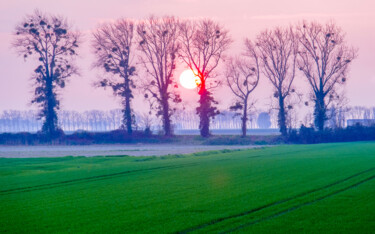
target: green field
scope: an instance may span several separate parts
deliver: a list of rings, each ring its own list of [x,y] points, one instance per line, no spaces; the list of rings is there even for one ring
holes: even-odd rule
[[[288,145],[242,151],[217,151],[185,155],[158,157],[81,157],[14,159],[0,158],[0,232],[16,233],[23,232],[120,232],[124,233],[141,232],[145,233],[176,232],[226,232],[285,233],[303,232],[314,233],[326,232],[339,233],[375,233],[375,143],[369,141],[363,143],[348,143],[309,145]]]

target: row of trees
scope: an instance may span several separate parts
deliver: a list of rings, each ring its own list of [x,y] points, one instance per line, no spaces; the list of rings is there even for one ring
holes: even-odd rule
[[[196,110],[199,117],[199,129],[203,137],[209,136],[210,121],[219,113],[212,91],[222,83],[217,77],[217,69],[232,41],[227,30],[221,25],[211,19],[195,20],[183,20],[173,17],[152,17],[138,22],[128,19],[120,19],[114,22],[102,24],[96,28],[92,34],[91,44],[95,59],[93,66],[102,71],[102,75],[96,86],[112,88],[114,94],[122,99],[123,113],[122,127],[127,129],[128,134],[132,134],[135,118],[131,103],[134,89],[138,87],[144,91],[144,96],[149,102],[151,108],[162,120],[164,133],[167,137],[172,134],[171,119],[181,101],[181,96],[175,91],[178,87],[174,73],[179,62],[184,64],[198,76],[197,87],[199,97],[199,105]],[[333,23],[322,24],[305,22],[288,28],[277,28],[261,32],[254,41],[245,39],[243,54],[226,61],[226,83],[237,99],[230,110],[242,110],[242,131],[245,136],[249,111],[255,104],[250,96],[257,86],[261,76],[267,77],[274,88],[274,96],[278,101],[278,124],[283,135],[287,135],[287,126],[288,110],[293,108],[293,97],[298,96],[293,83],[297,74],[296,70],[300,70],[311,88],[311,99],[314,103],[314,112],[315,126],[321,131],[327,118],[327,108],[329,104],[339,98],[338,87],[346,81],[349,63],[357,56],[356,50],[346,45],[343,31]],[[51,136],[55,135],[59,128],[56,112],[59,108],[58,92],[65,86],[66,79],[77,72],[74,61],[77,55],[76,50],[82,42],[80,33],[73,31],[65,18],[36,12],[26,17],[16,28],[16,36],[12,46],[26,59],[32,55],[40,64],[34,71],[35,91],[33,102],[40,106],[40,117],[44,119],[42,131]],[[147,74],[141,76],[141,71]]]
[[[133,97],[131,88],[135,88],[134,82],[131,78],[136,72],[136,60],[142,66],[148,75],[137,83],[146,91],[144,97],[150,100],[150,105],[157,115],[162,117],[164,132],[167,136],[172,135],[171,122],[171,117],[178,108],[171,105],[182,102],[180,95],[176,91],[178,85],[174,77],[178,59],[184,62],[186,66],[193,70],[199,79],[198,92],[200,96],[199,105],[197,112],[200,118],[200,125],[201,135],[205,137],[209,136],[209,122],[217,113],[216,107],[213,106],[214,100],[210,90],[219,85],[218,81],[210,82],[209,78],[213,78],[212,73],[219,63],[222,54],[228,47],[231,42],[227,31],[218,24],[211,20],[191,21],[182,21],[173,17],[151,17],[146,20],[137,23],[128,19],[120,19],[115,22],[101,25],[93,35],[94,39],[92,43],[97,59],[95,66],[115,76],[103,79],[99,82],[100,86],[112,88],[115,94],[123,98],[124,110],[124,122],[130,135],[132,131],[132,109],[130,103]],[[137,50],[139,57],[130,64],[132,50]]]
[[[122,98],[123,110],[123,125],[131,135],[134,118],[131,102],[133,97],[132,89],[136,88],[134,77],[138,68],[136,64],[141,64],[148,75],[137,83],[146,91],[145,98],[150,98],[150,105],[157,115],[162,117],[165,135],[171,135],[171,117],[177,108],[172,106],[173,103],[178,103],[182,101],[179,95],[175,90],[178,86],[174,78],[174,73],[178,58],[185,62],[187,66],[195,71],[200,80],[199,86],[200,105],[197,109],[200,119],[200,127],[202,136],[209,136],[209,120],[217,113],[212,104],[214,100],[210,92],[211,84],[208,80],[218,64],[222,54],[228,47],[231,41],[227,31],[222,30],[221,26],[211,20],[191,21],[181,21],[173,17],[151,18],[137,23],[128,19],[120,19],[113,23],[107,23],[98,27],[93,34],[92,45],[96,58],[94,66],[104,71],[103,78],[96,84],[99,86],[112,88],[114,94]],[[41,109],[40,117],[44,118],[43,131],[47,134],[53,136],[58,130],[56,111],[59,109],[59,101],[57,97],[57,90],[61,90],[65,85],[65,79],[78,72],[73,62],[77,55],[76,49],[81,43],[81,33],[72,31],[64,17],[52,16],[35,10],[35,13],[26,17],[16,28],[16,38],[13,43],[13,47],[26,59],[30,56],[36,57],[40,64],[34,72],[35,87],[35,97],[32,102],[38,104]],[[138,53],[137,62],[133,60],[135,49]]]
[[[310,89],[309,100],[305,102],[306,107],[310,101],[314,103],[314,125],[319,131],[323,130],[328,119],[327,111],[330,105],[336,104],[336,106],[342,104],[343,98],[340,93],[342,85],[346,83],[349,65],[357,56],[357,49],[348,46],[345,41],[345,36],[341,29],[331,21],[325,25],[314,22],[303,22],[297,25],[286,28],[277,27],[271,30],[265,30],[259,34],[254,42],[248,39],[245,40],[244,57],[228,63],[226,72],[227,82],[232,91],[239,99],[232,109],[242,109],[243,131],[245,136],[246,130],[247,108],[253,106],[249,102],[249,96],[258,84],[260,72],[270,81],[274,89],[274,96],[277,100],[278,124],[282,135],[286,135],[288,118],[288,112],[300,101],[302,95],[297,92],[294,85],[295,77],[299,75],[303,76]],[[296,71],[300,71],[298,75]]]

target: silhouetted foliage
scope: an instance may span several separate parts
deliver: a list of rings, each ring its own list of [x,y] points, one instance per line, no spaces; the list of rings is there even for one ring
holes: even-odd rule
[[[182,48],[180,57],[199,79],[198,88],[198,94],[200,95],[199,104],[196,110],[200,118],[199,128],[202,137],[208,137],[210,134],[209,130],[210,120],[212,118],[219,113],[217,109],[213,104],[217,104],[212,95],[211,90],[221,84],[218,80],[210,81],[210,78],[216,78],[213,72],[218,65],[225,50],[227,50],[232,41],[227,30],[222,26],[212,20],[206,19],[197,21],[187,20],[180,24],[181,31],[181,35],[180,39]]]
[[[60,136],[60,131],[58,127],[58,118],[56,112],[59,108],[60,103],[57,96],[57,91],[64,88],[66,83],[67,78],[78,72],[72,60],[78,55],[76,51],[80,42],[80,33],[71,31],[70,26],[65,18],[58,16],[48,15],[37,10],[31,15],[27,15],[22,22],[16,26],[15,38],[12,45],[16,50],[18,54],[23,56],[25,60],[30,57],[33,57],[39,65],[36,68],[32,77],[35,86],[34,97],[32,101],[40,107],[40,112],[39,117],[45,119],[42,128],[42,132],[46,134],[51,138]]]
[[[131,100],[133,97],[132,88],[136,88],[134,82],[131,78],[135,75],[135,66],[132,66],[131,61],[132,49],[133,42],[134,22],[127,19],[120,19],[113,23],[107,23],[99,26],[93,34],[92,47],[96,57],[95,67],[99,68],[111,76],[104,78],[102,78],[95,84],[99,87],[108,87],[112,88],[114,95],[122,97],[123,113],[123,123],[121,127],[127,129],[127,134],[132,135],[132,127],[135,123],[135,117],[131,107]]]

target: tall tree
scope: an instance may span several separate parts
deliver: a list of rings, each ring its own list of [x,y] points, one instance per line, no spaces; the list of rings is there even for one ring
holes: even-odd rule
[[[201,137],[207,137],[210,135],[209,129],[210,119],[214,117],[218,112],[216,107],[212,104],[216,103],[212,95],[212,89],[218,86],[219,81],[211,78],[215,78],[214,70],[218,66],[223,54],[228,48],[232,41],[227,30],[224,29],[224,27],[210,19],[203,19],[205,20],[194,21],[188,20],[180,24],[181,32],[180,40],[182,45],[181,56],[182,59],[186,64],[196,75],[199,79],[198,90],[198,94],[200,95],[199,104],[197,108],[197,112],[200,118],[200,123],[199,125]]]
[[[238,110],[242,110],[242,118],[241,116],[242,124],[241,126],[242,130],[242,136],[245,137],[246,135],[247,129],[248,113],[253,104],[249,103],[250,99],[250,95],[258,85],[260,76],[259,70],[259,66],[258,57],[255,51],[253,44],[247,40],[246,43],[246,50],[247,58],[238,57],[236,58],[231,58],[227,64],[226,71],[226,83],[236,98],[235,105],[231,106],[230,109],[235,111]]]
[[[285,136],[287,133],[286,117],[287,115],[286,98],[295,90],[291,87],[295,77],[295,72],[298,44],[292,28],[285,28],[276,27],[275,29],[263,31],[257,38],[256,45],[260,60],[263,74],[269,79],[275,90],[274,97],[278,99],[278,123],[281,134]]]
[[[39,117],[45,119],[41,130],[50,137],[54,137],[59,133],[57,112],[60,103],[57,96],[58,89],[64,88],[67,78],[78,72],[74,64],[74,59],[77,55],[76,50],[78,48],[80,40],[80,33],[72,31],[70,26],[64,17],[45,14],[37,10],[32,15],[28,15],[16,26],[15,39],[12,45],[16,50],[18,54],[23,56],[26,60],[29,56],[35,58],[39,65],[36,68],[32,77],[35,83],[34,97],[31,103],[36,103],[40,108],[40,112]]]
[[[152,105],[152,108],[155,108],[158,116],[162,116],[163,127],[165,136],[172,136],[171,117],[175,109],[171,107],[171,102],[178,103],[182,101],[175,89],[178,87],[173,75],[176,67],[176,59],[180,49],[180,45],[177,39],[179,35],[178,20],[173,17],[167,17],[159,18],[151,16],[146,20],[138,24],[137,29],[139,48],[141,52],[140,61],[144,65],[146,72],[150,75],[150,79],[144,79],[143,86],[146,92],[144,97],[152,99],[151,103],[156,105]]]
[[[296,28],[300,46],[299,50],[298,63],[299,68],[305,76],[312,90],[313,100],[315,104],[314,111],[314,120],[316,128],[320,130],[324,130],[324,124],[327,119],[327,105],[336,98],[341,98],[336,92],[339,87],[346,83],[349,65],[357,55],[357,50],[348,46],[345,40],[345,35],[340,27],[332,22],[326,23],[325,25],[315,22],[307,22],[305,21]]]
[[[121,97],[123,108],[122,128],[126,126],[127,132],[130,136],[132,133],[132,126],[135,120],[131,105],[131,100],[133,97],[132,92],[132,88],[136,88],[132,79],[135,74],[135,67],[131,63],[131,57],[133,53],[133,35],[135,26],[133,20],[124,19],[120,19],[115,22],[104,24],[97,28],[93,35],[92,46],[97,59],[93,65],[98,68],[111,75],[105,78],[101,78],[97,85],[101,87],[110,87],[113,91],[114,95]]]

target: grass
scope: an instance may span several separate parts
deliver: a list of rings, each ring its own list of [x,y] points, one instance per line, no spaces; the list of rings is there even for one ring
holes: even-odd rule
[[[280,232],[333,232],[372,233],[375,229],[375,143],[371,142],[310,145],[286,145],[268,148],[234,151],[213,151],[188,155],[170,155],[162,157],[74,157],[52,158],[14,159],[0,158],[0,232],[124,232],[128,233],[137,232],[149,233],[162,232],[253,232],[257,233]]]

